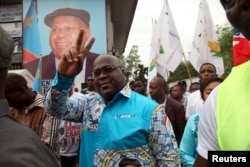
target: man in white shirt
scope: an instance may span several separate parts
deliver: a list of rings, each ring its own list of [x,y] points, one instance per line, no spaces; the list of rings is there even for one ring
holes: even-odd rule
[[[197,90],[189,95],[187,100],[186,115],[186,119],[187,119],[192,115],[195,113],[200,112],[203,106],[203,101],[200,94],[200,90]],[[205,63],[203,64],[202,64],[199,71],[199,75],[200,83],[201,83],[206,79],[215,76],[217,76],[216,69],[216,68],[213,64],[209,63]]]

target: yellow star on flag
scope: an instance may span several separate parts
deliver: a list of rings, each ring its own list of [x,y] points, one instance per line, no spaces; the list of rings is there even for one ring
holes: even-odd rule
[[[32,29],[32,23],[31,22],[34,17],[35,16],[29,16],[25,18],[24,23],[24,28],[27,27],[31,27]]]

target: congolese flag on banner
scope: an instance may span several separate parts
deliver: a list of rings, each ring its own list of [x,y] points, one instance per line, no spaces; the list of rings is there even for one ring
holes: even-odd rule
[[[39,58],[39,57],[41,53],[41,47],[39,30],[37,17],[36,4],[37,4],[36,0],[32,0],[28,11],[26,15],[25,19],[23,23],[23,62],[26,63],[36,59]]]

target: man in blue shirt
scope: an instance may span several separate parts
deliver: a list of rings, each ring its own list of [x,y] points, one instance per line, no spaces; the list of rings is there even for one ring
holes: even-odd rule
[[[78,40],[77,45],[65,53],[59,64],[57,75],[53,81],[51,90],[49,91],[46,102],[48,112],[53,115],[60,118],[82,123],[80,157],[80,167],[93,166],[118,166],[119,162],[125,157],[137,159],[143,166],[148,166],[153,167],[158,166],[165,167],[174,166],[172,167],[180,166],[179,155],[177,145],[171,124],[166,115],[163,107],[157,105],[157,103],[140,94],[133,92],[128,85],[120,62],[117,57],[110,55],[101,55],[95,60],[93,72],[95,86],[98,93],[96,96],[81,95],[77,103],[73,103],[68,96],[70,88],[74,81],[74,77],[81,71],[84,58],[94,42],[94,38],[91,39],[89,44],[82,51],[80,49],[82,38],[84,31],[81,29]]]

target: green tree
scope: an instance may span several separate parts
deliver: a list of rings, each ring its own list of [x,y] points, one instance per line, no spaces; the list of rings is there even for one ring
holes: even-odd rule
[[[138,64],[138,66],[136,70],[134,72],[134,78],[142,78],[147,79],[148,73],[148,67],[144,67],[144,65],[142,64]]]
[[[233,30],[232,26],[228,24],[223,24],[225,25],[217,25],[216,27],[216,31],[218,38],[218,42],[221,48],[221,50],[223,57],[225,73],[223,74],[222,78],[226,78],[229,74],[233,66],[233,61],[232,54],[233,56],[232,50],[232,46]]]
[[[124,67],[126,66],[126,59],[124,55],[122,54],[118,56],[119,59],[123,68]]]
[[[194,68],[190,62],[191,61],[182,61],[179,66],[178,66],[174,72],[170,72],[170,76],[168,82],[174,82],[180,80],[182,80],[190,77],[189,76],[188,70],[189,68],[190,76],[191,77],[197,77],[198,75],[198,73]]]
[[[138,54],[139,49],[137,45],[133,45],[128,56],[126,58],[126,65],[125,67],[126,71],[133,75],[134,75],[134,71],[139,67],[137,66],[141,63],[140,56]],[[133,77],[134,79],[134,76],[130,76]]]

